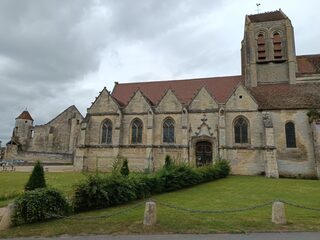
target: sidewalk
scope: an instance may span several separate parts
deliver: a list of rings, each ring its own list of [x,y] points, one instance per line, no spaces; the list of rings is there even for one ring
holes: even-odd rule
[[[101,239],[108,240],[261,240],[302,240],[320,240],[320,232],[292,232],[290,233],[262,233],[240,234],[188,234],[184,234],[152,235],[122,235],[114,236],[110,235],[100,236],[81,236],[69,237],[69,236],[49,238],[13,238],[19,240],[19,239],[30,240],[48,239],[57,240],[103,240]]]

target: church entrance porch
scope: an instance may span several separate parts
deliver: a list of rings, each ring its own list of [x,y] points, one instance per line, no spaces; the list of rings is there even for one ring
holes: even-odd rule
[[[212,143],[207,141],[201,141],[196,143],[196,166],[199,167],[205,165],[211,164],[212,162]]]

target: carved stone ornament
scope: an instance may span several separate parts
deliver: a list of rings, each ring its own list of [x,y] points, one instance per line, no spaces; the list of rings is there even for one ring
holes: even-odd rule
[[[201,119],[202,123],[201,124],[198,128],[198,129],[195,133],[196,136],[203,136],[201,135],[213,136],[213,132],[211,132],[211,126],[210,128],[206,122],[207,122],[206,114],[203,114],[203,118]]]
[[[267,128],[273,128],[273,124],[271,116],[272,115],[268,112],[263,112],[262,114],[264,127]]]

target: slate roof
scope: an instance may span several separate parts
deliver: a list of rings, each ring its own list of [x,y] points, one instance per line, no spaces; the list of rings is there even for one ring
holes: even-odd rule
[[[306,74],[320,74],[320,54],[317,54],[313,55],[306,55],[296,56],[298,68],[297,75],[298,76],[300,76]]]
[[[248,15],[249,18],[251,22],[259,22],[276,21],[286,19],[287,17],[281,10],[277,10],[277,11],[268,12],[257,14],[252,15]]]
[[[293,85],[287,84],[274,84],[262,85],[249,89],[251,93],[258,103],[260,110],[285,109],[305,109],[320,108],[320,83],[305,83],[301,84],[297,84]]]
[[[236,88],[243,80],[243,76],[229,76],[227,77],[201,78],[197,79],[177,80],[133,83],[116,84],[113,90],[112,95],[117,100],[125,105],[127,105],[131,98],[137,90],[140,90],[143,94],[153,105],[157,105],[167,91],[170,89],[172,90],[180,102],[184,105],[189,105],[192,100],[202,87],[205,87],[209,93],[213,96],[218,103],[225,103]]]
[[[33,119],[30,114],[27,110],[23,111],[16,119],[16,120],[19,119],[28,120],[32,120],[33,122]]]

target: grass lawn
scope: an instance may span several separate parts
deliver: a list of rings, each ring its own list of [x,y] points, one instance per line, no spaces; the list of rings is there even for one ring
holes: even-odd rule
[[[271,222],[271,203],[268,207],[238,213],[212,214],[186,213],[157,204],[158,214],[157,226],[147,229],[143,228],[143,223],[144,204],[130,211],[109,218],[85,219],[83,217],[111,214],[133,206],[138,202],[121,206],[74,215],[72,219],[63,219],[15,227],[0,233],[0,237],[19,236],[49,236],[67,234],[73,235],[88,234],[167,233],[191,233],[242,232],[277,231],[320,231],[320,212],[313,211],[286,206],[288,225],[276,225]],[[181,207],[206,210],[212,210],[242,208],[267,202],[278,198],[311,207],[320,208],[320,188],[319,181],[315,180],[273,179],[269,179],[259,176],[230,176],[230,177],[184,190],[159,195],[152,197],[156,200],[170,203]]]
[[[5,206],[24,191],[24,186],[28,180],[31,173],[23,172],[0,172],[0,208]],[[72,189],[73,185],[86,177],[81,173],[59,173],[49,172],[44,174],[45,176],[47,185],[58,189],[62,191],[68,197],[70,197],[72,193]]]

